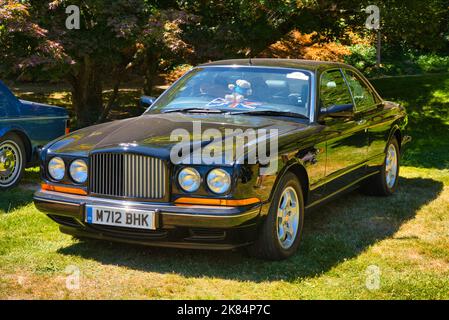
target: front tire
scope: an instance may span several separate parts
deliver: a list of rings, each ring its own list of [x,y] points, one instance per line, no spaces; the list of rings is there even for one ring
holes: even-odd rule
[[[0,190],[5,190],[13,187],[17,185],[22,177],[26,163],[26,155],[24,146],[20,138],[16,135],[11,133],[6,135],[2,138],[0,138]]]
[[[400,166],[399,162],[400,158],[400,151],[397,139],[394,136],[387,145],[385,153],[385,159],[380,171],[380,172],[367,181],[363,189],[366,193],[370,195],[381,196],[389,196],[393,194],[397,189],[399,177],[399,172]]]
[[[254,244],[247,249],[252,256],[268,260],[280,260],[285,259],[291,256],[297,251],[302,234],[304,217],[304,204],[302,188],[298,179],[293,173],[289,172],[283,176],[274,195],[269,212],[261,228],[258,238]]]

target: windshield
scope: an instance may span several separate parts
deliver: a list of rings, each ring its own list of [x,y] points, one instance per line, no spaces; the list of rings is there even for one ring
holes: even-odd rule
[[[268,111],[296,113],[308,117],[309,113],[311,73],[309,71],[294,69],[243,67],[205,67],[194,69],[183,77],[157,100],[146,113],[161,113],[179,110],[192,109],[202,109],[234,112]]]

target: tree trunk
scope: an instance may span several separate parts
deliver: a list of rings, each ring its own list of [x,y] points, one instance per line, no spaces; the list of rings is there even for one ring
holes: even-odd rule
[[[110,98],[107,104],[104,108],[100,116],[97,121],[97,123],[101,123],[105,121],[107,118],[119,95],[119,91],[121,82],[121,78],[117,73],[116,75],[116,79],[114,84],[112,96]]]
[[[144,86],[143,90],[145,95],[150,96],[152,95],[153,91],[153,87],[155,83],[155,80],[158,75],[159,67],[159,55],[152,52],[150,51],[152,50],[147,50],[146,57],[145,55],[144,71],[145,73],[144,78]]]
[[[101,74],[93,61],[89,57],[85,57],[82,62],[80,62],[76,72],[71,76],[70,81],[72,88],[72,101],[77,120],[76,127],[81,128],[95,123],[100,116],[103,110],[102,83]]]

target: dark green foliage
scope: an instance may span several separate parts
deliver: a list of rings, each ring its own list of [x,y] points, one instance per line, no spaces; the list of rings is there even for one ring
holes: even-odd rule
[[[304,34],[314,33],[317,41],[331,41],[350,46],[353,53],[346,60],[370,75],[387,74],[405,74],[446,71],[449,63],[447,57],[449,53],[449,20],[447,0],[410,0],[406,1],[392,0],[376,1],[381,13],[382,54],[383,68],[375,69],[375,51],[372,42],[357,44],[348,36],[349,32],[363,39],[373,39],[373,33],[364,27],[368,15],[362,10],[372,3],[367,0],[353,1],[345,0],[336,2],[330,0],[314,1],[258,0],[166,0],[73,0],[39,1],[0,0],[0,69],[1,77],[25,80],[65,80],[71,84],[73,108],[79,127],[105,120],[110,111],[116,107],[120,84],[131,74],[141,76],[145,94],[151,94],[159,76],[180,64],[194,64],[217,59],[255,56],[294,29]],[[65,8],[69,5],[78,5],[81,10],[81,30],[66,30],[65,25],[66,15]],[[105,83],[113,88],[112,98],[104,104],[103,93]]]
[[[403,50],[397,50],[387,47],[382,50],[382,63],[379,69],[376,66],[376,51],[375,47],[366,45],[355,45],[350,47],[352,54],[345,57],[345,62],[354,66],[362,71],[368,76],[397,75],[406,75],[430,73],[441,73],[449,71],[449,56],[440,55],[435,53],[431,54],[423,54],[416,50],[408,50],[404,52]]]
[[[377,88],[384,99],[391,100],[398,102],[406,107],[409,117],[408,134],[412,136],[413,140],[403,158],[403,164],[409,166],[431,168],[445,169],[449,168],[449,158],[448,154],[449,146],[449,81],[447,73],[439,75],[430,75],[415,77],[394,77],[387,79],[372,80],[373,85]]]

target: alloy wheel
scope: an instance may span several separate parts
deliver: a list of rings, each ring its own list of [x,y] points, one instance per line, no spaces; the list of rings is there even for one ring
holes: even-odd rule
[[[394,186],[396,182],[398,170],[398,160],[396,148],[393,144],[390,144],[388,148],[387,153],[385,167],[385,171],[386,183],[388,187],[388,188],[392,189]]]
[[[283,192],[280,198],[278,206],[276,223],[277,227],[277,236],[280,244],[283,249],[289,249],[293,244],[297,236],[299,224],[300,214],[300,206],[296,190],[292,187],[287,187]]]
[[[22,155],[19,146],[14,142],[9,140],[0,144],[0,186],[4,187],[8,187],[14,184],[20,175],[22,163]]]

